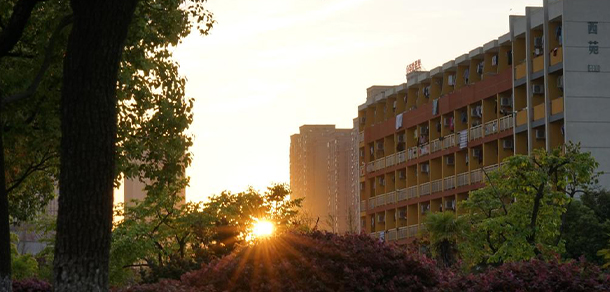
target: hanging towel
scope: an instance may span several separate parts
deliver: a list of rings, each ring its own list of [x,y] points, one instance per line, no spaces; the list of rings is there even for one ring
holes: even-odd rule
[[[460,149],[463,149],[467,147],[467,143],[468,137],[467,138],[468,131],[466,130],[464,130],[459,133],[459,143]]]
[[[454,129],[454,119],[455,118],[451,117],[449,119],[449,127],[450,131],[452,131],[453,133]]]
[[[401,113],[396,116],[396,121],[395,125],[396,129],[400,129],[402,127],[403,119],[403,113]]]
[[[438,113],[438,99],[435,99],[434,101],[433,99],[432,115],[437,115]]]

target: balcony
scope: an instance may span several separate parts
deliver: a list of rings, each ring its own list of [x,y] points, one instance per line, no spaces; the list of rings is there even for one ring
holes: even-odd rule
[[[481,170],[480,169],[476,169],[476,170],[471,171],[470,176],[470,180],[471,184],[473,184],[477,183],[482,182],[482,175],[483,175]]]
[[[395,241],[397,238],[397,230],[395,229],[390,229],[385,232],[385,240],[388,241]]]
[[[399,227],[397,230],[397,239],[403,239],[407,238],[408,233],[408,229],[405,225],[405,227]]]
[[[418,147],[412,147],[408,149],[408,158],[409,160],[416,159],[418,156]]]
[[[442,149],[447,149],[452,147],[456,145],[455,140],[455,134],[452,134],[445,136],[443,140],[442,141]]]
[[[485,136],[491,135],[494,134],[498,132],[498,120],[493,120],[486,123],[485,124],[484,130],[485,132]]]
[[[385,196],[385,203],[388,204],[392,204],[396,203],[396,192],[393,191],[388,193]]]
[[[419,191],[420,197],[423,196],[430,195],[430,183],[424,183],[420,185],[420,193]]]
[[[467,171],[468,172],[461,173],[456,176],[456,183],[457,187],[460,187],[465,186],[469,184],[469,172]]]
[[[419,147],[419,151],[418,155],[419,157],[427,155],[430,153],[430,144],[425,144]]]
[[[517,113],[516,120],[516,125],[519,126],[527,123],[527,108],[525,108],[523,109]]]
[[[417,186],[412,186],[407,189],[407,193],[408,199],[418,198],[417,197]]]
[[[515,79],[517,80],[525,77],[526,75],[526,63],[524,62],[520,64],[515,66]]]
[[[359,142],[362,143],[364,142],[364,131],[360,131],[362,132],[359,132]]]
[[[435,193],[443,191],[442,182],[444,181],[441,179],[433,181],[430,183],[431,193]]]
[[[396,156],[395,154],[391,154],[391,155],[386,156],[385,161],[385,165],[386,167],[390,167],[396,164]]]
[[[366,200],[361,200],[360,205],[360,212],[364,212],[368,209],[365,208],[367,207]]]
[[[367,173],[371,173],[375,171],[375,167],[374,162],[368,162],[366,166],[366,171]]]
[[[491,165],[483,168],[485,172],[485,173],[489,174],[493,172],[498,170],[498,164],[493,164],[495,165]]]
[[[375,203],[376,207],[384,206],[386,203],[385,198],[386,200],[386,196],[383,194],[382,194],[375,197],[376,198]]]
[[[410,237],[415,237],[417,235],[418,227],[417,225],[412,225],[407,227],[407,237],[412,238]]]
[[[470,129],[469,141],[471,141],[482,138],[483,136],[483,125],[480,125],[472,127]]]
[[[537,57],[535,57],[532,61],[532,68],[533,72],[538,72],[543,70],[544,68],[544,57],[545,56],[541,55]]]
[[[507,130],[513,127],[513,118],[512,114],[503,117],[499,119],[499,130],[500,132],[506,130]]]
[[[382,169],[385,168],[385,162],[386,162],[385,158],[382,158],[375,160],[374,165],[374,170],[377,171]]]
[[[438,139],[436,139],[430,142],[430,153],[433,153],[441,150],[441,141]]]
[[[560,98],[553,99],[551,102],[551,114],[556,115],[554,114],[562,113],[564,110],[564,104],[563,97],[558,97]]]
[[[542,103],[541,104],[534,106],[534,120],[536,120],[543,119],[545,115],[545,105],[546,104]]]
[[[375,208],[376,207],[375,203],[376,201],[375,197],[371,197],[373,198],[369,198],[368,203],[368,210],[371,210]]]
[[[403,201],[408,199],[408,195],[407,190],[406,188],[402,189],[399,189],[397,192],[397,201]]]
[[[406,162],[406,151],[401,151],[396,154],[397,164],[400,164]]]
[[[553,49],[550,53],[550,64],[551,66],[562,62],[563,60],[563,56],[562,47],[557,47],[559,48]]]
[[[444,190],[448,190],[456,188],[455,187],[455,176],[450,176],[445,178],[444,179]]]

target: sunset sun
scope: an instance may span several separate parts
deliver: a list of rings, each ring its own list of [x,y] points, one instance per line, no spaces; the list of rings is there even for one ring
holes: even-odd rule
[[[274,226],[272,222],[267,220],[261,219],[263,220],[256,220],[256,221],[253,226],[252,232],[252,236],[256,238],[261,238],[268,237],[272,235],[274,231]]]

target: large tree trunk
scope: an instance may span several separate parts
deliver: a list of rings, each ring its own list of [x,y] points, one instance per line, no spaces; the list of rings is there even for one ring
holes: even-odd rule
[[[8,195],[6,189],[6,185],[4,167],[4,153],[2,132],[0,132],[0,164],[2,165],[2,169],[0,172],[0,227],[0,291],[12,291],[11,272],[10,234],[8,203]],[[0,117],[1,115],[1,110],[2,106],[0,104]]]
[[[54,266],[55,291],[106,291],[108,287],[108,267],[113,205],[113,182],[115,175],[115,149],[117,118],[117,108],[116,89],[118,68],[124,41],[138,0],[72,0],[71,5],[75,16],[64,61],[63,84],[61,103],[61,159],[59,187],[60,191]]]

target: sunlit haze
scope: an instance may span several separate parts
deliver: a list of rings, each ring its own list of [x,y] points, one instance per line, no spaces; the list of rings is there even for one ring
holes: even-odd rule
[[[249,185],[261,190],[273,182],[289,182],[289,138],[302,124],[335,124],[339,127],[351,128],[353,118],[357,116],[357,107],[366,100],[366,88],[372,85],[395,85],[405,82],[405,66],[420,58],[425,69],[434,68],[508,32],[508,14],[524,14],[525,6],[542,6],[542,0],[529,1],[449,0],[416,1],[400,0],[277,0],[253,1],[239,0],[210,0],[208,7],[215,15],[217,23],[209,36],[191,35],[175,51],[181,74],[188,78],[187,95],[195,99],[195,117],[191,130],[195,137],[193,165],[186,172],[191,178],[186,199],[198,201],[223,190],[242,191]]]

